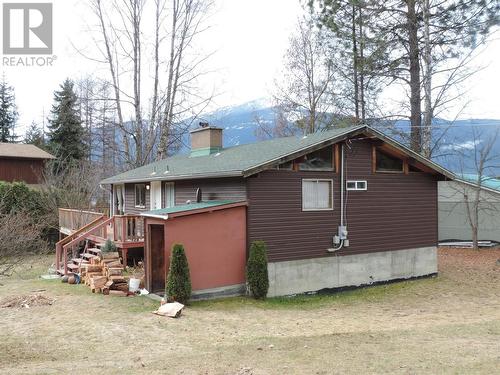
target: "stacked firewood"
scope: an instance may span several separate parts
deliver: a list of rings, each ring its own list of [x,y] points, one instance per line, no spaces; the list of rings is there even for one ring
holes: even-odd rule
[[[101,253],[90,258],[90,263],[82,265],[81,273],[82,281],[87,285],[88,285],[93,293],[101,293],[105,295],[109,295],[128,296],[128,277],[123,275],[124,268],[123,266],[118,252],[110,252],[108,253]]]

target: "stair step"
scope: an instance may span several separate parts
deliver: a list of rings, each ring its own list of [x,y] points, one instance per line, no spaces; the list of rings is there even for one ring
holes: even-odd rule
[[[101,254],[101,250],[97,248],[89,248],[88,247],[87,252],[95,255],[99,255]]]
[[[70,271],[74,271],[78,269],[79,267],[78,265],[70,263],[70,264],[67,265],[67,267]]]
[[[72,262],[77,265],[81,264],[85,264],[89,263],[88,260],[80,258],[74,258],[70,260],[72,261]]]
[[[89,260],[96,257],[96,255],[88,253],[86,253],[82,255],[82,258],[86,260],[87,263],[88,261]]]

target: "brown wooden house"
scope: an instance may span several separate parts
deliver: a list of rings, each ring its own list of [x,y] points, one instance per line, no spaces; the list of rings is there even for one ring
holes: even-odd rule
[[[438,212],[437,207],[437,181],[454,177],[451,173],[367,125],[332,130],[301,137],[291,137],[226,148],[222,145],[222,129],[211,127],[199,128],[191,134],[193,147],[190,154],[171,157],[106,179],[101,183],[111,186],[111,212],[115,215],[129,215],[142,218],[147,286],[150,290],[161,290],[168,267],[171,243],[183,242],[191,268],[195,293],[211,295],[243,293],[245,289],[244,265],[249,244],[256,239],[265,241],[268,248],[270,296],[285,295],[430,275],[437,273]],[[227,279],[220,275],[231,274]]]
[[[15,181],[25,182],[26,184],[35,185],[41,183],[44,168],[47,161],[55,157],[33,145],[27,144],[0,143],[0,181],[14,182]]]

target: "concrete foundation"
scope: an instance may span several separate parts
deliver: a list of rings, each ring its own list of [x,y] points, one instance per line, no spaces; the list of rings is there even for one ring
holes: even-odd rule
[[[303,260],[268,263],[269,285],[268,297],[295,294],[321,290],[327,288],[336,288],[367,285],[374,283],[429,275],[437,273],[437,247],[425,247],[419,248],[363,254],[336,256]]]
[[[192,291],[192,300],[200,300],[218,298],[227,297],[231,297],[243,295],[246,293],[246,284],[238,284],[232,285],[222,287]]]

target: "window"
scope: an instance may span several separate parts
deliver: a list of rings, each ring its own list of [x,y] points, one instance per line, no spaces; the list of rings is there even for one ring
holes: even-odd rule
[[[396,157],[386,154],[376,149],[376,172],[404,172],[404,161]]]
[[[333,193],[332,188],[333,184],[333,180],[311,179],[304,179],[302,182],[302,208],[304,211],[327,210],[333,210]]]
[[[283,163],[278,165],[277,169],[280,170],[293,170],[293,161],[288,161],[290,162]]]
[[[349,190],[360,190],[362,191],[367,190],[367,181],[363,180],[355,181],[350,180],[346,182],[346,189]]]
[[[334,170],[333,163],[333,151],[332,147],[326,147],[326,148],[316,151],[306,155],[300,159],[299,166],[299,170],[306,171],[311,170],[315,171],[326,170],[330,171]]]
[[[146,204],[146,184],[135,184],[135,207],[144,208],[145,208]]]

